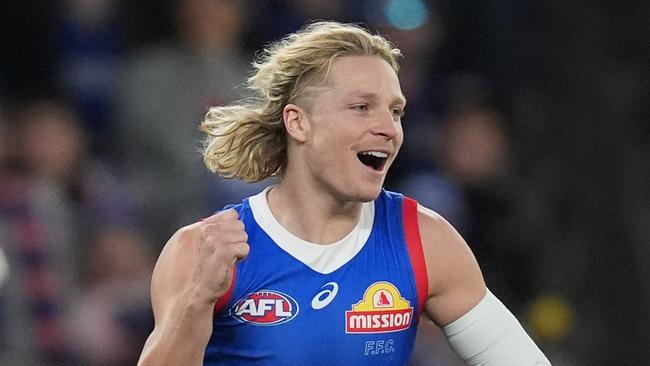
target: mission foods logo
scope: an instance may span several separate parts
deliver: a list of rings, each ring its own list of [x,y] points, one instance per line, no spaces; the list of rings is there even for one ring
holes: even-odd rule
[[[265,326],[278,325],[290,321],[298,314],[299,308],[297,303],[293,298],[288,295],[278,291],[266,290],[261,290],[250,294],[240,300],[231,308],[230,313],[237,319],[243,322],[261,326]]]
[[[409,327],[411,323],[413,314],[413,309],[408,301],[401,297],[399,290],[392,284],[388,282],[376,282],[369,287],[365,292],[362,300],[352,306],[352,310],[346,312],[346,333],[378,333],[393,332],[403,330]]]

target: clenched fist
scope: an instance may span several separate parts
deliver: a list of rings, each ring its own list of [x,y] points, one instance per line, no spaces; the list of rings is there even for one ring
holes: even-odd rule
[[[232,208],[208,217],[192,229],[199,231],[195,237],[198,254],[190,279],[199,296],[204,296],[205,300],[214,303],[227,292],[232,281],[233,267],[237,261],[245,258],[249,252],[248,238],[243,223],[238,217],[238,212]]]

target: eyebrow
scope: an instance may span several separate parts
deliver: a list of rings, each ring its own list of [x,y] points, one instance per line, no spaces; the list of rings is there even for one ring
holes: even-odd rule
[[[348,96],[353,97],[357,97],[370,100],[375,100],[379,99],[379,98],[378,94],[370,92],[366,92],[354,91],[350,93],[348,93]],[[406,103],[406,98],[402,95],[401,94],[397,97],[395,97],[393,103],[397,102],[398,103],[405,105]]]

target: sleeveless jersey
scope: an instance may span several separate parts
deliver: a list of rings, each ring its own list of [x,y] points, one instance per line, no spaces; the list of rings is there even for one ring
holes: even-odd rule
[[[417,221],[417,203],[399,194],[382,190],[376,201],[364,203],[359,221],[353,231],[337,243],[322,245],[306,242],[285,230],[273,216],[266,201],[267,189],[235,206],[246,228],[250,250],[249,256],[234,267],[234,279],[228,294],[220,300],[215,308],[213,333],[205,352],[204,365],[407,365],[414,344],[418,319],[427,293],[427,277]]]

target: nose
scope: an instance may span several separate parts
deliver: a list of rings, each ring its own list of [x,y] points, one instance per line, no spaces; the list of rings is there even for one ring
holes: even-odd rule
[[[374,125],[372,131],[373,134],[377,135],[382,136],[389,140],[395,138],[398,134],[401,127],[400,123],[394,119],[393,111],[389,110],[382,113],[377,117]]]

